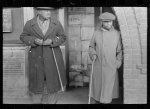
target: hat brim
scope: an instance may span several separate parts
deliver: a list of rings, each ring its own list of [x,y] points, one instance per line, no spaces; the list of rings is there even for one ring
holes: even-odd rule
[[[113,21],[113,19],[99,19],[102,21]]]
[[[55,10],[55,8],[49,7],[35,7],[36,10]]]

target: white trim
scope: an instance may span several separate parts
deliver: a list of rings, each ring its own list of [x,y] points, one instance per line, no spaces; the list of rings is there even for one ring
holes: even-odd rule
[[[58,18],[64,29],[64,8],[61,9],[59,9],[58,12]]]
[[[26,22],[27,21],[33,18],[34,16],[34,11],[33,7],[23,7],[23,11],[24,19],[24,26]]]

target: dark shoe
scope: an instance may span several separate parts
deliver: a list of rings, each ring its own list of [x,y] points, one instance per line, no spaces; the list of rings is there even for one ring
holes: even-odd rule
[[[110,103],[98,103],[101,104],[112,104]]]
[[[97,102],[96,100],[94,104],[99,104],[98,100]]]
[[[105,103],[100,103],[99,101],[99,104],[103,104]]]

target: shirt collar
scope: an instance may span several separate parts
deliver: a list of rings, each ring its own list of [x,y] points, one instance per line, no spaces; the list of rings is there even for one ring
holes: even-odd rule
[[[101,30],[105,32],[110,31],[111,31],[115,28],[112,26],[113,27],[109,30],[107,30],[102,27],[101,26]]]
[[[39,16],[35,17],[31,20],[31,24],[32,26],[36,24],[37,24],[37,17]],[[57,21],[53,18],[51,17],[49,20],[50,22],[56,25],[57,23]]]
[[[43,20],[45,21],[40,20],[39,16],[38,15],[37,20],[38,22],[43,23],[51,21],[49,20],[51,19]]]

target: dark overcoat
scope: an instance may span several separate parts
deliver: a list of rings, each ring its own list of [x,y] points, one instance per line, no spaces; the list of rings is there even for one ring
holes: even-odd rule
[[[45,79],[46,79],[46,83],[47,87],[49,93],[57,92],[57,91],[61,90],[61,86],[57,70],[54,58],[52,51],[52,47],[54,50],[59,69],[61,78],[64,87],[66,84],[66,75],[64,63],[62,54],[61,50],[59,46],[63,43],[65,42],[66,38],[64,31],[60,22],[57,20],[53,18],[50,18],[50,21],[49,28],[45,36],[43,35],[41,30],[38,25],[37,21],[37,17],[34,17],[34,18],[28,21],[27,22],[24,27],[22,34],[20,36],[20,40],[27,45],[32,47],[31,48],[28,53],[29,71],[29,76],[28,74],[29,82],[29,91],[33,92],[34,93],[42,93],[44,86],[43,84]],[[44,41],[47,39],[51,39],[52,41],[52,43],[53,44],[44,46],[36,45],[34,41],[36,38],[43,39]]]

